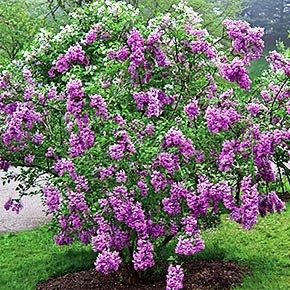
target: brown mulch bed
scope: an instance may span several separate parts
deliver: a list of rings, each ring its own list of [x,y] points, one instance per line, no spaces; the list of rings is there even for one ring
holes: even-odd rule
[[[152,273],[144,282],[129,284],[126,275],[124,268],[117,273],[113,273],[107,276],[98,273],[93,269],[84,271],[70,274],[43,282],[38,286],[37,290],[91,290],[89,289],[114,290],[165,290],[166,281],[166,273],[158,277]],[[184,290],[228,290],[234,285],[240,284],[244,276],[250,273],[248,268],[232,262],[218,261],[192,261],[190,262],[186,262],[184,266],[187,270],[185,274],[184,285]]]

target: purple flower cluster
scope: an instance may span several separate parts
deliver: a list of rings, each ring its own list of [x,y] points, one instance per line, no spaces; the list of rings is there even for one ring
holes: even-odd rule
[[[167,67],[171,65],[171,61],[169,61],[165,52],[159,47],[154,47],[153,51],[157,65],[160,67]]]
[[[198,229],[197,218],[194,216],[189,216],[191,215],[184,217],[183,216],[181,223],[184,227],[184,231],[187,236],[193,236],[199,233]]]
[[[191,49],[192,52],[195,53],[204,53],[209,59],[213,59],[216,57],[217,53],[216,49],[206,41],[202,39],[197,39],[199,40],[192,41],[188,44]]]
[[[81,113],[82,109],[85,104],[85,97],[84,99],[85,93],[82,84],[81,80],[77,79],[73,80],[71,80],[67,83],[66,88],[66,90],[68,97],[66,106],[67,112],[71,114],[77,118]]]
[[[68,200],[68,207],[71,212],[76,211],[85,212],[89,211],[87,203],[86,203],[84,195],[81,193],[79,192],[69,191],[67,192]]]
[[[40,145],[42,144],[44,139],[44,135],[41,133],[37,132],[33,135],[32,139],[32,143],[33,142],[36,144]]]
[[[60,175],[58,176],[62,176],[67,172],[68,172],[72,179],[75,180],[76,180],[78,176],[77,174],[73,163],[72,160],[63,158],[56,160],[56,162],[54,164],[54,170]]]
[[[138,238],[136,251],[133,254],[133,260],[134,268],[136,271],[141,270],[145,270],[155,265],[153,253],[154,253],[154,248],[151,242],[147,239],[139,239]]]
[[[230,216],[230,218],[241,224],[243,228],[248,229],[252,229],[253,225],[257,223],[257,217],[259,213],[259,195],[257,189],[257,185],[252,185],[252,183],[251,176],[247,176],[242,179],[241,184],[241,189],[243,194],[241,199],[242,203],[240,207],[233,210]]]
[[[84,154],[87,149],[91,148],[94,144],[95,139],[95,135],[88,123],[88,119],[86,118],[80,118],[80,116],[77,120],[78,129],[79,131],[77,133],[71,132],[69,139],[70,147],[68,150],[68,152],[72,158]]]
[[[73,242],[73,238],[66,235],[64,234],[66,233],[60,232],[57,234],[59,235],[55,235],[53,239],[54,239],[54,242],[58,245],[68,245],[72,243]]]
[[[122,183],[126,182],[127,178],[126,173],[124,170],[119,170],[121,171],[116,172],[116,182],[121,183]]]
[[[266,107],[262,105],[262,104],[258,102],[258,99],[256,102],[252,102],[247,104],[245,107],[249,112],[250,112],[251,116],[258,116],[261,112],[262,110],[266,108]]]
[[[182,198],[187,196],[188,194],[188,192],[184,187],[182,183],[172,183],[170,190],[170,195],[168,198],[164,198],[162,201],[164,211],[169,215],[172,216],[177,214],[180,213],[181,209],[181,207],[180,202]]]
[[[102,30],[102,25],[98,23],[94,25],[93,25],[91,29],[86,33],[84,43],[86,44],[90,44],[96,41],[98,35]]]
[[[219,107],[215,106],[216,107],[211,107],[209,106],[206,110],[205,114],[205,118],[207,122],[207,127],[209,131],[215,134],[216,134],[223,130],[229,130],[231,126],[239,120],[241,116],[240,115],[236,110],[234,107],[224,108]]]
[[[55,77],[56,73],[57,72],[63,74],[67,72],[72,66],[72,64],[78,64],[86,66],[88,66],[89,62],[88,58],[86,56],[85,52],[82,48],[80,44],[76,44],[75,46],[70,47],[64,55],[62,54],[58,57],[55,63],[50,69],[48,73],[51,78]]]
[[[59,210],[60,202],[60,194],[59,190],[55,187],[50,185],[47,185],[42,188],[42,190],[44,195],[45,203],[47,208],[47,212],[49,213],[53,213],[58,211]]]
[[[182,267],[179,265],[173,266],[171,263],[169,267],[168,267],[167,282],[166,286],[166,290],[176,290],[183,289],[183,283],[184,275]]]
[[[35,156],[31,154],[26,154],[24,157],[24,163],[28,165],[32,164],[35,158]]]
[[[112,160],[122,159],[127,151],[130,154],[135,154],[136,152],[135,147],[133,143],[125,130],[120,130],[122,131],[119,131],[114,135],[118,138],[117,143],[109,146],[109,152],[108,152]]]
[[[16,213],[19,214],[20,210],[24,209],[23,208],[23,205],[21,201],[19,200],[13,199],[10,197],[6,202],[4,205],[4,209],[8,211],[9,210],[11,210]]]
[[[162,152],[160,153],[159,153],[153,163],[153,168],[160,166],[165,169],[166,169],[168,173],[173,174],[174,172],[174,170],[178,170],[179,168],[179,159],[177,155],[173,153],[170,153]]]
[[[7,116],[5,121],[6,125],[4,132],[2,134],[2,140],[5,146],[9,148],[14,151],[14,150],[21,149],[26,146],[25,141],[30,139],[30,133],[25,130],[32,131],[32,128],[38,123],[42,123],[43,119],[40,113],[36,111],[36,110],[33,104],[29,102],[19,103],[17,101],[15,108],[16,109]],[[19,144],[19,146],[15,145],[15,142]]]
[[[158,192],[163,189],[167,186],[168,182],[167,178],[165,177],[163,173],[159,172],[160,171],[153,170],[152,174],[151,175],[151,180],[150,182],[151,184],[154,188],[155,192]]]
[[[161,236],[164,236],[166,232],[165,226],[161,223],[153,223],[153,221],[148,219],[147,228],[148,235],[156,239],[157,238]]]
[[[146,196],[149,190],[149,189],[145,181],[143,180],[145,179],[141,179],[137,181],[137,185],[140,190],[141,194],[142,197]]]
[[[201,251],[205,248],[205,246],[204,242],[199,236],[197,237],[191,237],[187,238],[182,235],[180,236],[179,236],[177,245],[176,246],[175,251],[177,254],[184,255],[192,255]]]
[[[114,215],[117,220],[126,224],[130,228],[134,230],[141,235],[146,232],[146,222],[144,210],[139,202],[135,203],[132,197],[130,192],[128,192],[126,186],[118,186],[114,188],[113,192],[108,193],[108,201],[113,211]]]
[[[107,168],[103,167],[99,167],[98,170],[100,178],[101,183],[102,182],[108,178],[113,175],[114,171],[114,167],[111,165]]]
[[[226,19],[228,20],[224,20],[222,24],[226,27],[228,35],[232,38],[232,47],[233,51],[239,54],[243,55],[244,59],[247,63],[252,60],[260,58],[263,51],[264,46],[264,42],[262,38],[264,34],[264,29],[259,27],[255,28],[250,27],[250,26],[247,22],[240,20],[230,20]]]
[[[198,105],[198,101],[196,100],[192,100],[184,107],[184,111],[188,118],[188,119],[193,120],[194,120],[194,118],[200,114],[200,111]]]
[[[123,61],[127,60],[130,54],[130,52],[128,48],[129,47],[123,46],[116,52],[116,57],[119,61],[123,62]]]
[[[223,201],[225,205],[229,210],[234,209],[233,199],[231,193],[231,189],[227,183],[227,182],[222,181],[218,183],[214,184],[211,183],[206,176],[199,176],[197,187],[197,193],[195,192],[187,191],[185,195],[186,201],[188,206],[191,210],[191,216],[197,219],[201,215],[206,214],[210,206],[214,212],[218,210],[218,203]]]
[[[227,80],[231,82],[237,82],[240,87],[246,89],[244,90],[248,90],[250,89],[251,81],[249,77],[247,69],[245,68],[243,60],[237,57],[235,57],[232,61],[231,63],[221,63],[219,66],[219,70],[222,77]]]
[[[8,170],[10,166],[10,162],[6,160],[0,155],[0,170],[7,171],[8,171]]]
[[[225,171],[225,172],[229,171],[232,166],[234,162],[234,157],[237,152],[239,152],[240,146],[240,142],[237,140],[225,140],[222,145],[222,149],[220,153],[218,158],[219,170],[221,171]]]
[[[278,197],[276,193],[272,191],[267,195],[264,194],[259,196],[259,212],[261,215],[262,216],[266,216],[267,212],[274,213],[275,211],[279,213],[281,213],[282,210],[285,209],[285,205],[283,201]]]
[[[172,128],[166,133],[164,140],[162,144],[162,148],[165,150],[172,147],[176,147],[179,148],[179,153],[183,156],[185,161],[187,162],[192,155],[194,154],[195,150],[193,146],[192,140],[188,138],[186,139],[182,132],[179,130]]]
[[[269,160],[269,157],[274,154],[274,144],[272,136],[271,137],[272,134],[268,132],[264,132],[259,135],[259,139],[257,143],[253,146],[254,159],[254,163],[258,170],[258,171],[257,175],[261,177],[266,181],[270,182],[275,180],[275,176],[273,171],[271,167],[271,164]]]
[[[127,38],[127,43],[131,51],[130,60],[130,64],[128,70],[128,71],[131,75],[131,79],[133,80],[137,79],[139,75],[138,72],[138,68],[145,68],[145,70],[149,68],[149,65],[145,58],[145,41],[140,32],[135,28],[134,28],[128,33]],[[148,76],[144,78],[144,82],[148,82]]]
[[[30,85],[24,87],[23,95],[23,99],[26,101],[28,101],[32,99],[32,98],[36,93],[34,86]]]
[[[122,262],[118,252],[116,251],[105,250],[100,253],[99,254],[95,262],[95,270],[101,272],[106,275],[109,274],[110,271],[117,271],[121,263]]]
[[[107,110],[107,105],[104,99],[99,95],[91,95],[90,97],[91,103],[90,101],[90,106],[96,109],[96,111],[95,115],[98,116],[102,116],[105,120],[109,118]]]
[[[162,114],[164,105],[168,105],[174,101],[174,97],[169,96],[167,95],[162,91],[158,89],[152,88],[150,88],[150,90],[146,92],[137,92],[133,94],[133,97],[136,103],[138,111],[139,110],[143,110],[147,106],[145,114],[149,118],[154,116],[158,117]]]
[[[102,231],[98,231],[98,233],[96,236],[92,237],[92,248],[94,252],[101,252],[105,250],[110,248],[112,241],[112,240],[111,236],[109,232]]]
[[[271,63],[272,69],[275,72],[279,70],[282,70],[285,74],[286,76],[290,76],[290,60],[287,60],[281,56],[278,52],[274,51],[270,51],[272,52],[269,52],[269,56],[267,60]]]

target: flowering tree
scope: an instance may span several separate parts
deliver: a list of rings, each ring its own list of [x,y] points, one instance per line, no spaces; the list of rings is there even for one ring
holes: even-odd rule
[[[17,178],[23,182],[20,197],[26,194],[25,182],[29,184],[40,174],[49,173],[48,182],[41,190],[48,213],[52,213],[60,226],[54,241],[61,246],[77,240],[90,244],[97,255],[95,269],[105,274],[118,269],[122,260],[130,266],[134,277],[138,278],[141,272],[154,266],[157,259],[167,259],[158,253],[169,243],[176,247],[168,269],[167,289],[182,289],[183,268],[178,264],[183,255],[193,255],[205,247],[200,231],[202,220],[207,214],[227,210],[231,219],[250,230],[257,221],[258,215],[282,210],[285,206],[271,187],[280,176],[271,167],[276,164],[281,172],[285,161],[289,161],[289,89],[290,61],[275,52],[270,53],[269,60],[272,67],[271,79],[263,77],[253,90],[248,72],[251,60],[260,58],[263,48],[263,29],[250,27],[246,22],[229,20],[223,22],[225,36],[213,39],[203,27],[201,17],[182,2],[174,7],[175,12],[157,16],[144,25],[133,7],[124,3],[99,0],[71,14],[71,24],[65,27],[55,36],[43,31],[21,61],[15,63],[2,72],[0,83],[1,135],[1,168],[7,170],[10,164],[26,167]],[[22,206],[21,201],[10,198],[4,208],[19,211]],[[287,176],[287,166],[283,171]]]

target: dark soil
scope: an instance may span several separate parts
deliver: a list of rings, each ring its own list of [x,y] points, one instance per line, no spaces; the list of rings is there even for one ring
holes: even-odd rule
[[[136,283],[130,283],[130,279],[127,271],[123,268],[119,272],[110,274],[106,276],[98,273],[93,269],[70,274],[43,282],[38,286],[37,290],[91,290],[89,289],[114,290],[165,290],[166,281],[166,269],[160,270],[164,274],[158,276],[153,273],[149,274],[145,281]],[[232,286],[240,283],[245,275],[249,274],[249,269],[245,267],[232,262],[216,261],[193,261],[184,263],[184,267],[186,270],[184,281],[184,290],[226,290],[231,289]]]

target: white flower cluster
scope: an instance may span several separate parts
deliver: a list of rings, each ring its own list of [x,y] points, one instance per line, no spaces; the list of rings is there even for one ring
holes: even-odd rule
[[[70,34],[71,34],[76,31],[77,27],[77,25],[75,24],[70,24],[72,25],[68,25],[62,26],[60,28],[60,32],[53,37],[52,41],[57,42],[58,42],[62,41],[64,37]]]
[[[202,21],[202,19],[201,15],[196,12],[192,7],[188,6],[188,5],[187,1],[183,1],[183,0],[178,3],[179,4],[175,4],[171,7],[177,12],[181,12],[185,19],[190,21],[192,23],[197,23]]]

